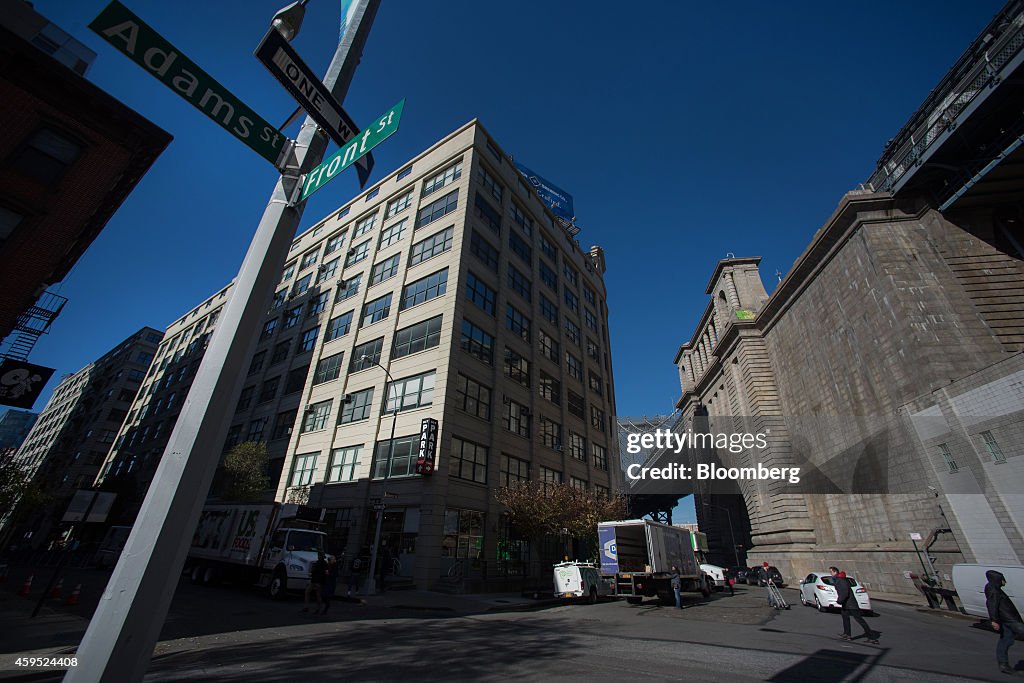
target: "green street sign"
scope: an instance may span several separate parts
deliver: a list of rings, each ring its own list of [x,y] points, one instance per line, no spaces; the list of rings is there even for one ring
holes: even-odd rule
[[[299,201],[304,200],[338,174],[398,130],[400,120],[405,103],[404,99],[379,117],[367,128],[308,173],[305,176]]]
[[[89,28],[227,131],[276,166],[286,138],[281,132],[258,115],[118,1],[114,0],[90,23]]]

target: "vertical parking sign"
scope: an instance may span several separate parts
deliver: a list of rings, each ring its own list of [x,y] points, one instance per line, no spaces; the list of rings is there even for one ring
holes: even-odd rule
[[[434,470],[438,424],[437,420],[432,418],[424,418],[421,423],[421,430],[418,456],[415,470],[417,474],[426,475],[432,474]]]

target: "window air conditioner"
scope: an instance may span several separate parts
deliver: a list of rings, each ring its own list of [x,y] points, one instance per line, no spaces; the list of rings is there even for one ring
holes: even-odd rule
[[[352,256],[356,254],[356,249],[354,248],[350,248],[347,253],[348,256]]]

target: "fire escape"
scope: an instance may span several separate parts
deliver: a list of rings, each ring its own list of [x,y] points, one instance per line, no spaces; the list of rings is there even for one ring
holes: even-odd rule
[[[48,292],[44,292],[35,303],[20,314],[14,327],[7,340],[7,349],[0,352],[0,358],[8,358],[14,360],[26,361],[40,336],[48,332],[51,324],[67,302],[67,298]]]

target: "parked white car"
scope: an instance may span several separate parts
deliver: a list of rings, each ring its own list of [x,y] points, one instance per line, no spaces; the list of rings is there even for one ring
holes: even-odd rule
[[[600,575],[596,566],[592,563],[572,562],[564,562],[554,566],[553,580],[554,586],[554,596],[561,598],[584,598],[592,604],[597,602],[598,597],[608,595],[610,591],[608,586]]]
[[[708,564],[701,564],[700,567],[702,571],[710,577],[715,588],[720,590],[725,588],[727,585],[727,570],[724,568],[716,565]]]
[[[800,583],[800,601],[803,606],[815,606],[821,613],[830,608],[839,608],[837,601],[837,592],[834,586],[834,579],[829,572],[815,572],[807,575]],[[862,611],[870,613],[871,609],[870,599],[866,589],[853,577],[847,576],[859,607]]]

